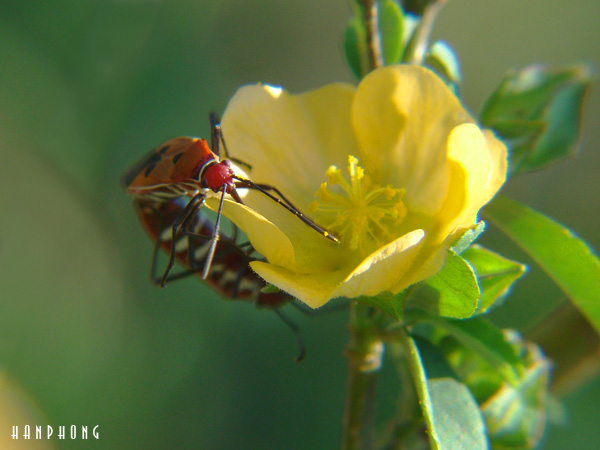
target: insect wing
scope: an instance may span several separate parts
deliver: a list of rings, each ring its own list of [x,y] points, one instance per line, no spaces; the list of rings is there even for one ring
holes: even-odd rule
[[[186,182],[191,185],[198,182],[196,178],[198,169],[207,160],[217,158],[208,147],[207,140],[190,137],[178,137],[167,141],[157,147],[128,169],[121,178],[121,184],[126,191],[135,196],[143,196],[152,191]]]

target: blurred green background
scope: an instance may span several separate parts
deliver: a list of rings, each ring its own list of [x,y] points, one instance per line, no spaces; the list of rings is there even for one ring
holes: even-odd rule
[[[166,289],[155,288],[147,281],[152,247],[133,215],[130,199],[118,187],[118,177],[126,167],[159,142],[176,135],[208,135],[207,111],[221,111],[238,86],[259,81],[282,85],[294,93],[337,81],[353,81],[342,56],[340,38],[351,11],[347,0],[265,0],[261,1],[129,0],[0,0],[0,351],[0,448],[207,449],[329,449],[338,447],[345,383],[346,312],[312,320],[288,310],[300,327],[309,355],[301,365],[293,362],[297,349],[292,335],[275,315],[244,303],[221,301],[195,278],[172,284]],[[541,61],[556,65],[588,60],[600,68],[600,2],[544,0],[485,2],[478,0],[452,0],[442,12],[434,35],[453,44],[463,63],[465,102],[476,113],[508,68]],[[512,180],[504,192],[548,214],[574,230],[596,249],[600,249],[599,215],[600,207],[600,97],[596,89],[589,98],[580,155],[538,173]],[[595,380],[566,397],[570,422],[549,430],[544,449],[597,449],[600,438],[600,380]],[[493,319],[500,325],[526,329],[565,297],[534,267]],[[12,424],[100,425],[100,440],[11,441]],[[508,256],[527,262],[527,258],[491,229],[482,242]],[[383,372],[379,393],[384,409],[393,407],[393,373]]]

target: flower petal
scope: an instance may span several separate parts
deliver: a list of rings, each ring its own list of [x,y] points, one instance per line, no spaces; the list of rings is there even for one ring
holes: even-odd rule
[[[252,165],[249,175],[254,182],[270,184],[278,188],[293,203],[301,209],[307,208],[324,177],[326,169],[332,164],[345,164],[348,153],[356,150],[350,117],[350,107],[355,90],[354,86],[342,83],[335,83],[307,93],[295,95],[267,85],[251,85],[240,88],[229,102],[222,121],[223,132],[231,155]]]
[[[375,295],[392,287],[409,269],[413,261],[418,255],[425,234],[423,230],[416,230],[391,242],[368,257],[358,266],[351,270],[340,270],[310,274],[302,274],[261,262],[254,262],[250,265],[258,274],[268,282],[291,294],[312,308],[318,308],[333,298],[342,297],[355,298],[362,295]]]
[[[350,155],[358,156],[373,186],[387,186],[404,192],[402,200],[408,209],[407,216],[384,229],[392,241],[365,258],[361,252],[353,250],[346,241],[336,246],[278,204],[255,190],[249,190],[244,197],[245,206],[227,201],[223,212],[245,231],[255,247],[269,262],[255,261],[250,265],[264,279],[314,308],[321,306],[331,298],[376,295],[384,291],[399,292],[412,284],[434,275],[442,266],[448,249],[458,230],[470,227],[476,222],[479,209],[495,195],[505,181],[507,149],[491,132],[480,130],[458,99],[434,73],[421,67],[402,65],[377,69],[364,78],[358,88],[343,84],[334,84],[306,94],[291,95],[278,88],[262,85],[242,87],[230,102],[222,124],[231,155],[253,165],[248,175],[255,183],[271,185],[276,196],[278,190],[305,214],[330,165],[344,168]],[[345,218],[339,214],[333,220],[325,207],[310,216],[322,227]],[[214,209],[215,199],[208,201]]]
[[[483,132],[474,124],[462,124],[453,130],[448,139],[448,155],[450,170],[450,184],[447,197],[436,219],[440,227],[437,231],[441,240],[459,227],[468,227],[476,222],[479,209],[485,205],[496,193],[505,181],[507,172],[507,150],[505,145],[497,139],[489,131]]]
[[[350,106],[356,89],[351,84],[337,83],[304,94],[292,95],[280,89],[265,85],[253,85],[240,88],[230,101],[222,120],[222,126],[227,145],[232,156],[252,165],[252,169],[248,171],[248,177],[255,183],[271,185],[276,188],[297,208],[305,214],[325,176],[327,168],[332,164],[346,165],[348,152],[357,152],[350,116]],[[295,263],[299,272],[315,272],[321,270],[334,270],[348,261],[336,251],[335,245],[304,224],[295,216],[273,201],[257,191],[249,191],[244,198],[245,204],[259,212],[271,222],[289,238],[295,249]],[[317,214],[309,216],[318,224],[324,226]]]
[[[326,303],[332,298],[337,297],[333,295],[337,286],[343,281],[348,272],[342,270],[309,274],[298,273],[290,270],[258,261],[250,263],[251,268],[261,277],[270,283],[282,290],[297,298],[312,308],[318,308]]]
[[[242,229],[257,252],[264,256],[271,262],[279,266],[286,267],[293,270],[296,269],[296,260],[293,247],[288,238],[272,223],[252,209],[244,205],[226,199],[223,205],[223,214],[235,224],[238,228]],[[214,211],[218,210],[219,202],[218,198],[212,197],[207,199],[206,203],[209,208]]]
[[[368,257],[345,279],[343,284],[336,290],[336,294],[352,298],[363,295],[373,296],[390,289],[398,282],[411,267],[422,246],[425,235],[424,230],[415,230],[391,242]]]
[[[363,79],[358,88],[352,108],[352,119],[360,148],[361,161],[375,182],[406,188],[405,202],[410,209],[432,215],[438,210],[446,195],[448,180],[445,148],[448,135],[454,127],[465,122],[474,122],[459,101],[438,76],[424,67],[405,65],[395,65],[373,71]]]

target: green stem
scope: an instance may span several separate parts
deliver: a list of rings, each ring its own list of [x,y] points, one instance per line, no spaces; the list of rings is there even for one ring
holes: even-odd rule
[[[376,386],[383,353],[383,344],[379,338],[376,322],[377,316],[372,309],[353,300],[349,325],[350,335],[350,343],[347,351],[348,363],[348,376],[341,448],[343,450],[365,450],[373,448],[373,434],[375,399]]]
[[[432,29],[437,16],[447,0],[432,0],[425,8],[418,25],[414,33],[407,46],[404,58],[404,62],[420,65],[424,62]]]

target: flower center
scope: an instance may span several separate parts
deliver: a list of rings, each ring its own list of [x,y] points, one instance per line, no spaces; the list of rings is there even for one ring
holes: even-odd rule
[[[402,199],[405,193],[405,189],[397,189],[390,186],[383,187],[373,184],[363,168],[358,165],[358,159],[353,156],[349,155],[348,160],[348,172],[350,176],[350,183],[342,175],[342,171],[335,166],[330,166],[326,173],[328,181],[321,184],[315,195],[315,199],[309,207],[310,212],[319,211],[335,216],[326,228],[337,234],[343,242],[347,244],[351,250],[358,250],[365,254],[369,253],[385,243],[390,241],[393,236],[389,229],[400,224],[406,215],[407,209]],[[336,185],[340,187],[334,192],[330,187]]]

